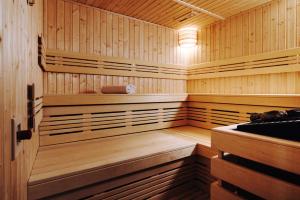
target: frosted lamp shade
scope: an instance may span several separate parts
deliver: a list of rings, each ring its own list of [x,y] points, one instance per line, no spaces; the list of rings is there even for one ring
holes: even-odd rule
[[[197,29],[193,28],[187,28],[179,30],[179,46],[182,47],[194,47],[197,43]]]

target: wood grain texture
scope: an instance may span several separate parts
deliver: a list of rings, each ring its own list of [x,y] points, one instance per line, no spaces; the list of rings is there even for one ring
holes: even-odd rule
[[[236,130],[237,125],[232,125],[228,126],[215,128],[212,134],[212,146],[221,151],[232,153],[234,155],[261,163],[281,169],[299,175],[300,173],[299,161],[298,157],[300,149],[300,144],[296,141],[288,140],[261,135],[244,132]],[[253,147],[258,150],[256,152],[247,150]],[[238,145],[233,145],[238,141]],[[256,153],[258,152],[263,152],[260,154]]]
[[[81,188],[51,197],[51,199],[60,200],[72,199],[89,197],[93,195],[94,196],[88,199],[102,199],[106,198],[111,199],[132,199],[134,195],[139,195],[139,198],[152,198],[158,195],[165,197],[174,197],[180,194],[186,197],[189,197],[195,193],[200,188],[195,188],[196,184],[188,184],[193,181],[194,177],[189,178],[185,184],[182,180],[189,176],[193,175],[194,165],[194,159],[188,158],[186,159],[182,159],[171,163],[165,164],[148,169],[111,180]],[[186,189],[185,185],[191,185]],[[182,192],[175,192],[176,189]]]
[[[65,0],[45,0],[44,14],[46,13],[44,21],[44,29],[47,30],[47,34],[44,34],[47,48],[61,50],[71,50],[75,52],[92,53],[104,56],[108,56],[129,58],[133,58],[139,60],[147,60],[154,63],[181,64],[184,61],[179,52],[174,51],[176,41],[173,39],[177,33],[176,30],[143,21],[118,14],[76,3]],[[159,52],[158,45],[169,50],[168,54]],[[169,39],[164,41],[157,39],[162,37]],[[159,56],[163,59],[158,59]],[[166,59],[168,57],[173,59]]]
[[[186,80],[161,79],[155,78],[131,77],[114,76],[102,75],[93,75],[81,74],[61,73],[45,72],[44,75],[44,91],[45,95],[50,95],[73,94],[96,93],[101,94],[101,88],[104,86],[113,86],[129,84],[133,84],[137,86],[136,92],[137,94],[154,93],[186,93]],[[78,89],[81,88],[81,90]]]
[[[238,188],[242,189],[262,198],[267,199],[272,199],[276,198],[283,199],[296,199],[300,194],[300,189],[299,184],[292,179],[300,174],[299,161],[299,156],[300,146],[299,142],[290,140],[238,131],[237,129],[237,124],[233,125],[221,127],[213,129],[212,138],[212,146],[220,152],[218,156],[212,159],[211,166],[211,174],[218,178],[219,186],[224,186],[223,181],[231,184]],[[234,189],[231,191],[243,197],[243,193]],[[212,194],[212,196],[218,196],[217,192],[216,194]],[[256,149],[255,152],[251,150]],[[231,173],[233,171],[236,173]]]
[[[220,178],[220,179],[239,187],[260,197],[266,199],[276,199],[274,198],[297,200],[300,193],[300,189],[298,185],[294,184],[288,182],[262,173],[253,169],[237,165],[219,158],[213,158],[212,161],[212,174],[216,177]],[[246,177],[250,178],[251,176],[251,181],[245,181]],[[269,186],[271,183],[272,187],[270,189]]]
[[[177,32],[176,30],[117,14],[73,2],[62,0],[45,0],[44,15],[44,29],[47,33],[44,34],[45,40],[45,45],[48,49],[69,51],[94,54],[102,56],[110,56],[136,60],[141,60],[156,64],[184,64],[185,60],[182,51],[177,44]],[[122,75],[114,76],[87,75],[83,74],[82,75],[67,73],[45,73],[44,78],[45,94],[75,94],[93,92],[100,93],[100,88],[104,85],[117,85],[131,83],[137,85],[137,93],[181,93],[186,91],[186,81],[154,78],[132,77]]]
[[[185,125],[187,116],[186,105],[184,101],[187,97],[184,95],[180,96],[158,95],[154,96],[124,95],[106,95],[102,97],[97,95],[90,95],[88,96],[75,96],[57,96],[63,98],[58,98],[52,97],[52,100],[45,97],[47,107],[44,108],[44,115],[43,120],[40,126],[40,146],[42,146],[100,138],[137,133],[143,131],[147,131]],[[61,103],[53,107],[53,100]],[[80,101],[75,102],[74,98]]]
[[[232,200],[243,200],[243,198],[233,193],[228,190],[225,189],[219,185],[217,181],[215,181],[215,182],[211,184],[211,200],[225,200],[223,199]]]
[[[106,56],[100,56],[96,54],[65,51],[51,50],[47,49],[44,53],[40,53],[39,59],[42,67],[45,72],[75,73],[79,74],[100,75],[122,76],[131,77],[156,78],[174,79],[181,80],[186,80],[186,67],[182,65],[164,64],[156,64],[152,62],[147,62],[142,60],[130,59],[126,59],[118,57]]]
[[[39,142],[39,137],[37,132],[33,133],[32,140],[24,142],[22,150],[16,160],[11,161],[11,118],[20,116],[22,129],[27,129],[27,84],[35,83],[35,95],[37,98],[42,96],[43,87],[42,72],[38,65],[38,34],[42,34],[43,2],[38,0],[33,7],[28,6],[26,1],[20,0],[14,1],[0,1],[0,8],[1,15],[0,20],[0,111],[0,199],[8,200],[13,199],[26,199],[27,195],[27,182],[36,155]],[[40,111],[36,117],[36,130],[38,130],[37,126],[43,114]]]
[[[60,193],[68,190],[111,179],[116,177],[152,167],[186,157],[192,156],[195,145],[195,141],[191,141],[183,138],[174,136],[161,130],[159,131],[153,131],[119,137],[109,138],[81,143],[66,144],[58,146],[54,148],[45,148],[39,152],[29,183],[29,188],[31,196],[39,198],[44,197],[50,194]],[[85,149],[78,154],[77,148]],[[53,156],[54,154],[63,156],[61,157]],[[65,154],[66,150],[68,150],[68,154]],[[66,163],[66,159],[70,161]],[[47,189],[51,186],[51,190]],[[64,187],[61,187],[62,183]]]
[[[241,123],[248,122],[249,120],[250,113],[254,111],[257,112],[264,112],[274,110],[285,110],[293,108],[298,106],[300,102],[300,95],[291,95],[287,96],[279,95],[204,95],[198,94],[200,95],[189,95],[188,100],[188,121],[189,125],[210,129],[215,127]]]
[[[300,28],[299,17],[300,9],[298,0],[285,0],[275,1],[275,0],[261,6],[245,11],[230,17],[224,21],[220,21],[203,27],[199,32],[198,45],[187,59],[187,61],[190,65],[204,63],[243,56],[254,55],[267,52],[276,51],[299,47],[299,39]],[[300,94],[300,75],[299,71],[295,72],[284,72],[275,74],[270,71],[269,74],[259,75],[244,75],[236,77],[224,77],[193,80],[188,80],[188,92],[193,93],[198,93],[245,94]],[[201,54],[197,49],[201,48]]]
[[[176,28],[180,28],[184,26],[190,26],[192,25],[200,27],[214,22],[219,20],[215,18],[202,13],[193,13],[190,9],[180,5],[173,1],[158,1],[136,0],[128,0],[124,1],[114,0],[109,1],[101,0],[97,1],[93,0],[72,0],[74,1],[96,7],[118,13],[137,18],[154,23],[169,27]],[[233,15],[245,10],[252,8],[270,1],[271,0],[253,0],[249,1],[245,0],[217,1],[212,0],[204,1],[188,0],[187,3],[190,3],[195,6],[198,6],[220,15],[226,17]]]
[[[192,80],[212,78],[235,77],[245,76],[250,75],[275,74],[289,72],[296,72],[300,71],[299,56],[300,52],[300,48],[292,48],[294,49],[283,50],[257,54],[256,55],[244,56],[233,58],[215,61],[207,63],[200,64],[188,67],[188,79]]]

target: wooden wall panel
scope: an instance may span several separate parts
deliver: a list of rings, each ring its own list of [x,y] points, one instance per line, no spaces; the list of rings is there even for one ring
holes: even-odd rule
[[[115,76],[97,75],[76,74],[64,73],[59,73],[45,72],[44,75],[44,90],[45,94],[58,95],[74,94],[87,93],[101,93],[101,87],[109,85],[120,85],[127,84],[131,83],[137,86],[137,93],[141,94],[144,93],[186,93],[186,80],[159,79],[155,78],[126,77]]]
[[[177,31],[169,28],[149,23],[139,20],[110,12],[65,0],[45,0],[44,12],[45,16],[44,24],[45,40],[47,48],[78,52],[98,54],[102,56],[110,56],[149,61],[154,63],[173,64],[184,64],[185,62],[183,55],[177,44]],[[127,83],[133,83],[137,85],[138,93],[159,92],[185,92],[185,81],[129,77],[121,77],[101,76],[85,75],[44,73],[45,94],[67,94],[72,91],[73,94],[94,91],[99,92],[102,85]],[[89,86],[94,82],[93,88]],[[64,85],[67,81],[68,85]]]
[[[277,74],[255,75],[251,76],[233,77],[216,78],[196,80],[188,80],[188,93],[204,93],[227,94],[300,94],[300,73],[279,73]]]
[[[194,55],[188,60],[189,64],[195,64],[223,59],[257,54],[261,53],[298,47],[300,42],[300,20],[300,4],[299,0],[274,0],[268,3],[233,16],[226,18],[226,20],[217,22],[201,28],[198,35],[198,45],[202,46],[202,53],[208,56],[201,56],[197,55],[197,52],[193,52]],[[205,44],[204,47],[201,45]]]
[[[199,32],[198,43],[198,49],[201,48],[201,56],[195,49],[191,54],[186,62],[190,65],[237,57],[242,56],[253,55],[266,52],[275,51],[298,47],[300,46],[300,0],[273,0],[273,1],[230,17],[223,21],[220,21],[202,28]],[[203,93],[222,93],[245,94],[250,93],[257,94],[264,93],[269,94],[284,93],[300,93],[300,87],[299,80],[300,72],[290,73],[273,74],[271,72],[267,75],[251,76],[220,78],[212,79],[192,80],[188,81],[188,92]]]
[[[12,1],[0,1],[0,85],[0,199],[6,200],[15,199],[27,199],[27,182],[35,157],[39,143],[38,133],[33,133],[33,138],[29,141],[24,142],[23,148],[16,160],[11,161],[11,119],[18,116],[21,120],[22,129],[27,129],[27,84],[35,83],[35,89],[36,97],[42,96],[42,89],[43,79],[42,72],[38,65],[38,47],[37,43],[38,35],[42,33],[42,1],[37,1],[33,7],[27,5],[27,1],[21,0],[16,0]],[[41,111],[38,117],[41,118]]]

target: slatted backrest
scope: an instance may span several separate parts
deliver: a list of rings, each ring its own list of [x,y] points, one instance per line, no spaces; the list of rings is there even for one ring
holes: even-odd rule
[[[262,112],[274,110],[284,110],[293,108],[300,107],[300,95],[242,95],[196,95],[189,95],[188,100],[188,123],[191,125],[200,127],[205,128],[211,128],[228,125],[240,123],[249,121],[250,113],[255,112]]]
[[[195,79],[213,78],[222,77],[243,76],[247,75],[266,74],[271,73],[292,72],[300,70],[299,57],[300,52],[300,48],[293,49],[273,52],[240,57],[205,63],[198,65],[190,66],[188,69],[188,80]]]
[[[114,75],[126,76],[147,77],[159,78],[180,79],[186,79],[186,71],[185,67],[180,65],[164,64],[156,64],[144,61],[120,58],[110,57],[106,57],[93,54],[85,54],[73,52],[54,50],[50,50],[48,48],[44,54],[41,50],[40,57],[40,63],[44,66],[44,70],[51,72],[61,72],[78,73],[91,74]]]
[[[70,95],[66,96],[49,96],[44,97],[44,116],[40,126],[40,146],[79,141],[90,139],[108,137],[171,127],[185,125],[187,116],[186,101],[187,95],[127,95],[107,95],[103,96],[95,95]]]

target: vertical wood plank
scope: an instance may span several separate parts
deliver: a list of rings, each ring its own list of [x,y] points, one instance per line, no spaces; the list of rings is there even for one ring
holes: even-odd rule
[[[105,11],[101,11],[101,54],[102,56],[106,56],[107,55],[106,51],[107,43],[106,37],[107,33],[106,27],[107,21],[106,13]]]
[[[118,48],[117,46],[118,50],[118,55],[119,57],[123,57],[124,55],[124,18],[123,16],[119,16],[118,19]]]
[[[52,12],[47,12],[47,27],[48,25],[47,32],[47,47],[50,49],[56,49],[56,28],[57,30],[56,23],[56,15],[57,1],[55,0],[50,1],[48,0],[47,3],[47,9],[52,10]]]
[[[113,14],[109,12],[108,12],[106,17],[107,17],[106,36],[106,55],[108,56],[112,56],[113,54]]]
[[[64,2],[64,36],[64,50],[68,51],[72,51],[72,4],[69,2]]]
[[[57,33],[56,44],[56,48],[60,50],[64,50],[64,44],[65,40],[64,35],[65,37],[64,30],[64,26],[65,28],[64,22],[65,14],[64,5],[64,1],[60,0],[58,0],[57,3],[57,11],[56,15],[57,23],[57,30],[56,35]]]
[[[85,53],[87,52],[87,8],[83,6],[80,6],[80,13],[79,28],[80,32],[79,41],[79,48],[80,52]]]
[[[87,34],[86,39],[86,45],[87,53],[94,53],[94,13],[93,8],[89,7],[87,9],[87,26],[86,24],[87,29],[86,34]]]
[[[119,27],[118,28],[119,23],[119,19],[118,15],[113,15],[112,30],[113,44],[113,48],[112,46],[113,53],[112,55],[116,57],[120,56],[119,55],[119,49],[118,51],[119,45],[119,31],[118,33]]]
[[[79,13],[79,6],[77,4],[73,4],[72,13],[72,43],[73,51],[75,52],[79,52],[79,39],[80,41],[79,34],[80,36],[79,29],[79,20],[80,22]]]
[[[94,36],[93,41],[93,53],[102,55],[101,54],[101,22],[101,15],[100,11],[99,11],[95,9],[93,11],[93,32]]]

